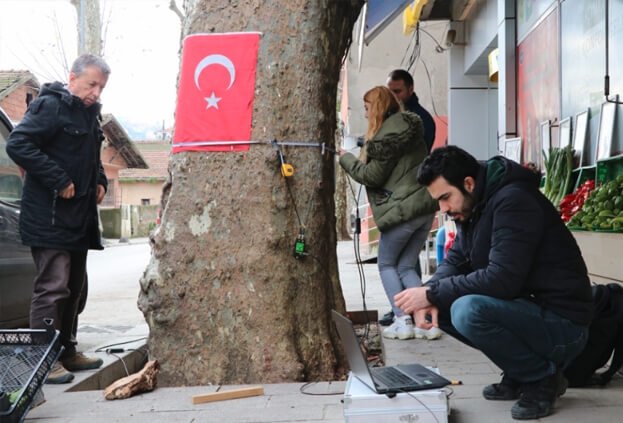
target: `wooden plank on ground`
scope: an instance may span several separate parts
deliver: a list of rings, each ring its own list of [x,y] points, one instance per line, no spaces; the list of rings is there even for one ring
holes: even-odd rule
[[[264,395],[264,391],[262,386],[255,386],[253,387],[241,388],[232,390],[215,392],[206,394],[194,395],[192,398],[192,403],[197,404],[241,398]]]

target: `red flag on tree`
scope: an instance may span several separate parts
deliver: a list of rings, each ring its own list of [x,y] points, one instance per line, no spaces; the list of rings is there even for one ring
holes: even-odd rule
[[[177,102],[175,130],[173,140],[173,152],[190,151],[241,151],[248,150],[250,144],[226,145],[218,145],[214,142],[243,141],[250,141],[257,58],[260,33],[227,33],[223,34],[194,34],[186,37],[183,42],[182,62]]]

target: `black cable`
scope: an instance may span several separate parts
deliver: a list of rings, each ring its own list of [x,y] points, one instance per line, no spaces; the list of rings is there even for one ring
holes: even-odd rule
[[[303,224],[299,215],[297,205],[296,207],[296,202],[292,193],[290,186],[288,182],[288,177],[284,177],[285,179],[285,184],[287,188],[287,190],[292,201],[294,209],[299,225],[300,228],[304,228]]]
[[[432,90],[432,79],[428,68],[425,62],[421,57],[421,43],[419,43],[419,30],[430,37],[436,45],[436,49],[440,49],[445,50],[434,37],[434,36],[424,29],[418,24],[417,28],[414,34],[413,40],[415,40],[416,44],[406,66],[408,71],[415,72],[415,67],[419,59],[424,67],[427,76],[430,96],[434,114],[443,123],[448,127],[448,122],[441,118],[436,108],[435,99]],[[406,55],[411,47],[411,40],[401,63],[404,64]]]
[[[440,50],[444,51],[447,49],[440,45],[440,43],[434,37],[431,33],[426,30],[422,28],[420,28],[420,30],[431,38],[436,45],[436,49],[436,51],[440,51],[438,50],[437,49],[442,49]]]
[[[438,117],[441,122],[448,126],[447,122],[442,119],[438,113],[436,109],[436,107],[434,97],[432,90],[432,80],[427,66],[424,60],[420,59],[424,67],[427,77],[429,85],[429,90],[431,97],[431,101],[433,109],[434,114]]]
[[[364,314],[366,317],[366,323],[364,327],[364,334],[361,338],[360,343],[361,344],[365,341],[369,341],[370,325],[368,319],[368,313],[366,301],[366,295],[367,285],[362,261],[360,253],[360,231],[361,229],[359,211],[359,202],[363,186],[359,185],[358,193],[355,197],[355,192],[350,178],[347,178],[351,191],[355,199],[356,205],[356,214],[355,232],[353,238],[353,243],[355,259],[359,278],[361,295],[362,295],[362,305]]]
[[[318,382],[310,382],[303,384],[299,389],[300,393],[305,394],[303,395],[320,396],[325,396],[342,395],[346,392],[343,391],[341,392],[329,393],[312,393],[305,391],[305,388],[313,384],[315,384]]]
[[[414,33],[413,38],[414,44],[413,50],[406,63],[405,67],[409,70],[413,67],[417,60],[420,56],[421,49],[421,45],[419,42],[419,24],[417,29]],[[408,50],[404,52],[406,57]],[[403,58],[402,64],[404,64],[404,56]],[[409,47],[410,49],[411,44],[410,42]]]
[[[405,50],[403,57],[401,61],[401,66],[403,66],[407,59],[407,56],[412,48],[412,42],[415,41],[415,37],[411,37],[409,40],[409,42]]]
[[[123,345],[140,341],[146,339],[148,339],[148,337],[141,337],[133,340],[116,343],[111,344],[97,348],[94,352],[103,352],[108,348],[116,346]],[[124,351],[120,351],[118,352],[122,352]]]

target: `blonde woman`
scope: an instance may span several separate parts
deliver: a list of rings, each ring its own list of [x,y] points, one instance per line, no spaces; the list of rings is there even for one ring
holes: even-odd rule
[[[417,170],[428,153],[423,134],[423,122],[417,114],[403,111],[396,97],[387,87],[378,86],[366,92],[363,98],[368,127],[360,158],[340,150],[340,164],[353,179],[366,187],[367,195],[376,224],[381,233],[378,255],[378,265],[382,283],[395,315],[394,322],[382,332],[384,337],[395,339],[423,338],[434,339],[442,335],[436,327],[427,330],[415,328],[412,317],[396,307],[394,300],[395,295],[407,288],[420,286],[422,282],[416,271],[417,258],[426,240],[438,207],[425,188],[417,182]]]

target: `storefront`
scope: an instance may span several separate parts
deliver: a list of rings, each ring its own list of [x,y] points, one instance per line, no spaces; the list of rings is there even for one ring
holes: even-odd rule
[[[451,20],[450,28],[456,34],[449,58],[449,143],[463,147],[479,158],[486,158],[496,154],[511,154],[511,145],[517,146],[512,151],[523,165],[532,163],[544,172],[545,166],[543,151],[549,154],[551,148],[562,148],[569,145],[576,150],[568,193],[592,178],[598,186],[615,181],[623,172],[623,111],[620,103],[623,99],[623,55],[619,54],[623,41],[623,0],[488,0],[479,2],[457,1],[448,10]],[[623,200],[623,183],[611,183],[607,201],[604,194],[591,206],[590,215],[575,226],[574,234],[586,260],[592,280],[599,282],[616,281],[623,282],[623,262],[618,258],[623,246],[623,231],[617,219],[623,220],[623,206],[618,207]],[[488,59],[490,55],[498,56],[492,65]],[[563,197],[560,191],[556,204]]]

